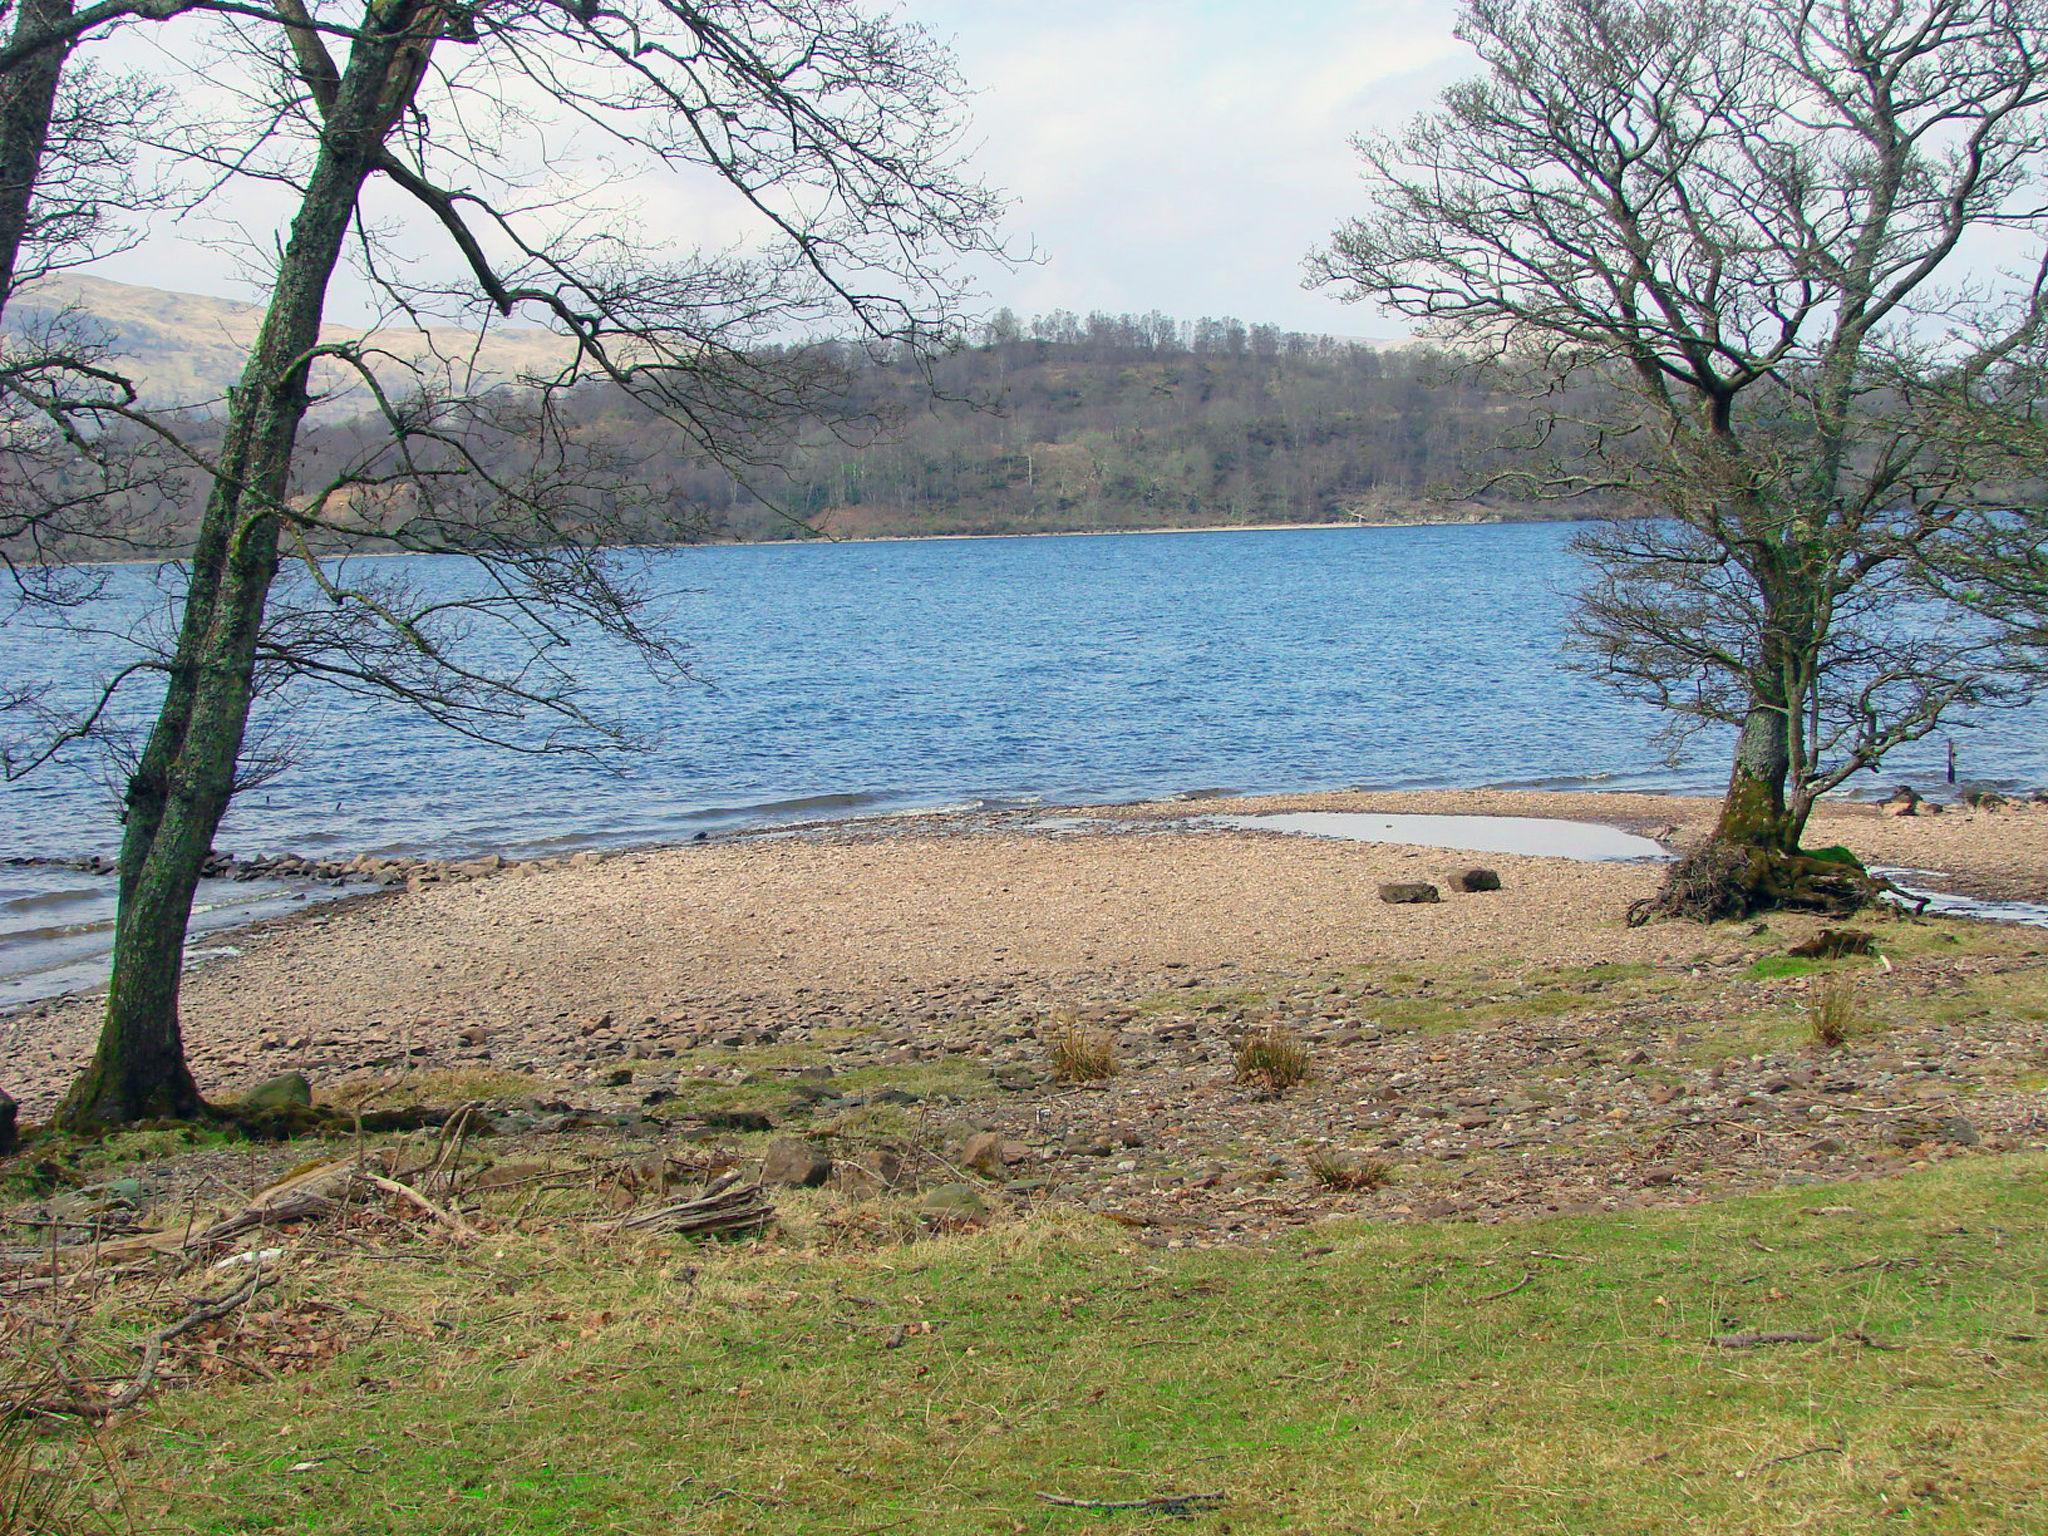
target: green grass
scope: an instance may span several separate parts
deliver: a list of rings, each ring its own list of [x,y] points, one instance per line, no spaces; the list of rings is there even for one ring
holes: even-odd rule
[[[446,1263],[369,1264],[288,1277],[285,1288],[343,1306],[369,1336],[330,1363],[293,1378],[172,1393],[112,1433],[130,1504],[146,1529],[188,1532],[760,1533],[1223,1532],[1643,1533],[2032,1532],[2048,1528],[2047,1402],[2048,1156],[1963,1159],[1891,1181],[1786,1191],[1678,1211],[1490,1226],[1324,1224],[1250,1249],[1162,1252],[1083,1215],[1043,1215],[986,1233],[830,1254],[794,1229],[788,1247],[622,1249],[567,1227],[494,1241]],[[1222,1489],[1227,1503],[1187,1522],[1051,1508],[1034,1490],[1101,1499]],[[1892,1349],[1836,1341],[1734,1352],[1707,1349],[1708,1335],[1731,1329],[1858,1331]]]
[[[1833,962],[1803,957],[1775,954],[1761,957],[1749,966],[1748,975],[1756,979],[1776,979],[1808,975],[1831,968]]]

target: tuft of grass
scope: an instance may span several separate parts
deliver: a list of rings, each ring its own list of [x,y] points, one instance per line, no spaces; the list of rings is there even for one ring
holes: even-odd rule
[[[54,1372],[36,1373],[17,1360],[0,1380],[8,1405],[0,1408],[0,1536],[83,1536],[87,1532],[114,1532],[116,1526],[92,1505],[92,1467],[83,1464],[81,1451],[95,1444],[88,1431],[80,1447],[38,1436],[36,1415],[21,1404],[40,1397],[61,1395],[65,1382]],[[110,1481],[111,1467],[100,1467],[99,1472]]]
[[[1861,1028],[1862,1022],[1853,975],[1837,973],[1827,977],[1812,988],[1807,997],[1807,1015],[1810,1041],[1816,1049],[1829,1050],[1840,1048]]]
[[[1249,1031],[1239,1040],[1234,1051],[1235,1080],[1277,1093],[1301,1083],[1309,1076],[1309,1054],[1307,1044],[1296,1031],[1276,1019],[1260,1029]]]
[[[533,1096],[545,1086],[530,1074],[482,1067],[361,1074],[345,1079],[317,1095],[325,1103],[337,1109],[394,1109],[458,1104],[473,1101],[489,1102]]]
[[[1332,1190],[1343,1192],[1369,1192],[1382,1188],[1393,1181],[1395,1170],[1391,1161],[1379,1157],[1349,1153],[1330,1148],[1317,1148],[1308,1155],[1306,1162],[1309,1172],[1319,1183]]]
[[[1119,1070],[1115,1037],[1106,1031],[1088,1031],[1076,1025],[1067,1025],[1052,1039],[1049,1053],[1052,1072],[1056,1082],[1075,1083],[1104,1081],[1116,1075]]]

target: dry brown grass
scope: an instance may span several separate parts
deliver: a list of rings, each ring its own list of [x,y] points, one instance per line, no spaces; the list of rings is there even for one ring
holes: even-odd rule
[[[1056,1081],[1066,1083],[1103,1081],[1115,1076],[1119,1070],[1115,1037],[1107,1032],[1086,1030],[1076,1025],[1067,1025],[1052,1040],[1049,1053],[1052,1072]]]
[[[1846,973],[1835,973],[1819,979],[1808,993],[1806,1006],[1810,1041],[1816,1049],[1833,1050],[1843,1046],[1863,1026],[1854,978]]]
[[[33,1375],[17,1363],[0,1382],[6,1405],[0,1407],[0,1536],[82,1536],[88,1532],[113,1532],[117,1527],[89,1498],[78,1449],[40,1442],[36,1434],[37,1417],[19,1405],[25,1401],[57,1395],[63,1384],[54,1374]]]
[[[1318,1148],[1307,1154],[1306,1163],[1311,1176],[1328,1189],[1343,1192],[1370,1192],[1388,1185],[1395,1176],[1395,1167],[1388,1159],[1346,1152],[1332,1148]]]
[[[1250,1084],[1277,1094],[1309,1077],[1309,1054],[1307,1044],[1296,1031],[1278,1020],[1258,1029],[1249,1031],[1238,1042],[1234,1050],[1235,1079],[1240,1083]]]

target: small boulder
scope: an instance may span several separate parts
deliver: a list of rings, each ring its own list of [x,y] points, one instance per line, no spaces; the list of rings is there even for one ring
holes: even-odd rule
[[[967,1168],[986,1177],[994,1178],[1000,1176],[1004,1167],[1002,1138],[995,1133],[984,1131],[969,1136],[964,1144],[961,1156],[962,1164]]]
[[[1874,935],[1864,930],[1824,928],[1811,938],[1793,946],[1788,952],[1793,958],[1832,959],[1850,956],[1872,956],[1878,952]]]
[[[824,1184],[832,1173],[832,1159],[821,1147],[795,1137],[778,1137],[769,1143],[762,1162],[761,1182],[773,1185],[814,1188]]]
[[[928,1191],[920,1198],[917,1208],[920,1214],[935,1225],[951,1227],[976,1227],[986,1223],[990,1214],[988,1204],[971,1185],[957,1183],[938,1186]]]
[[[1464,893],[1480,893],[1501,891],[1502,884],[1499,874],[1493,869],[1482,867],[1472,867],[1461,872],[1455,877],[1454,885],[1457,890]]]
[[[246,1110],[270,1110],[312,1106],[313,1098],[310,1082],[302,1073],[289,1072],[270,1079],[244,1095],[240,1106]]]
[[[868,1196],[896,1188],[909,1181],[901,1156],[889,1148],[880,1148],[863,1151],[850,1162],[835,1163],[830,1182],[833,1187],[850,1194]]]
[[[1419,881],[1415,882],[1383,882],[1377,889],[1381,902],[1389,904],[1431,904],[1441,902],[1440,892],[1434,884]]]
[[[1895,788],[1879,807],[1882,814],[1891,817],[1908,817],[1918,815],[1923,798],[1910,785],[1900,785]]]
[[[11,1097],[0,1089],[0,1156],[11,1154],[18,1146],[17,1105]]]

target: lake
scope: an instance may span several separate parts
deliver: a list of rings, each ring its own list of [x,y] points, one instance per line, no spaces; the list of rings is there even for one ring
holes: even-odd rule
[[[651,578],[674,602],[700,682],[670,689],[606,652],[593,657],[594,705],[642,733],[650,749],[609,766],[478,746],[392,706],[326,695],[308,700],[285,724],[297,744],[295,767],[237,803],[218,842],[230,852],[542,853],[566,847],[674,840],[748,824],[919,806],[1117,800],[1201,791],[1483,785],[1717,790],[1725,742],[1709,738],[1684,765],[1666,766],[1651,739],[1659,719],[1559,665],[1563,624],[1577,571],[1565,525],[1532,524],[701,547],[649,554]],[[118,837],[113,797],[92,765],[78,760],[0,790],[0,856],[110,853]],[[2043,713],[2039,711],[1956,732],[1964,778],[2009,786],[2048,781]],[[95,648],[16,624],[0,636],[0,664],[12,675],[89,673]],[[104,619],[117,632],[137,620],[153,590],[145,568],[117,570]],[[1943,747],[1937,739],[1899,755],[1879,782],[1939,782]]]

